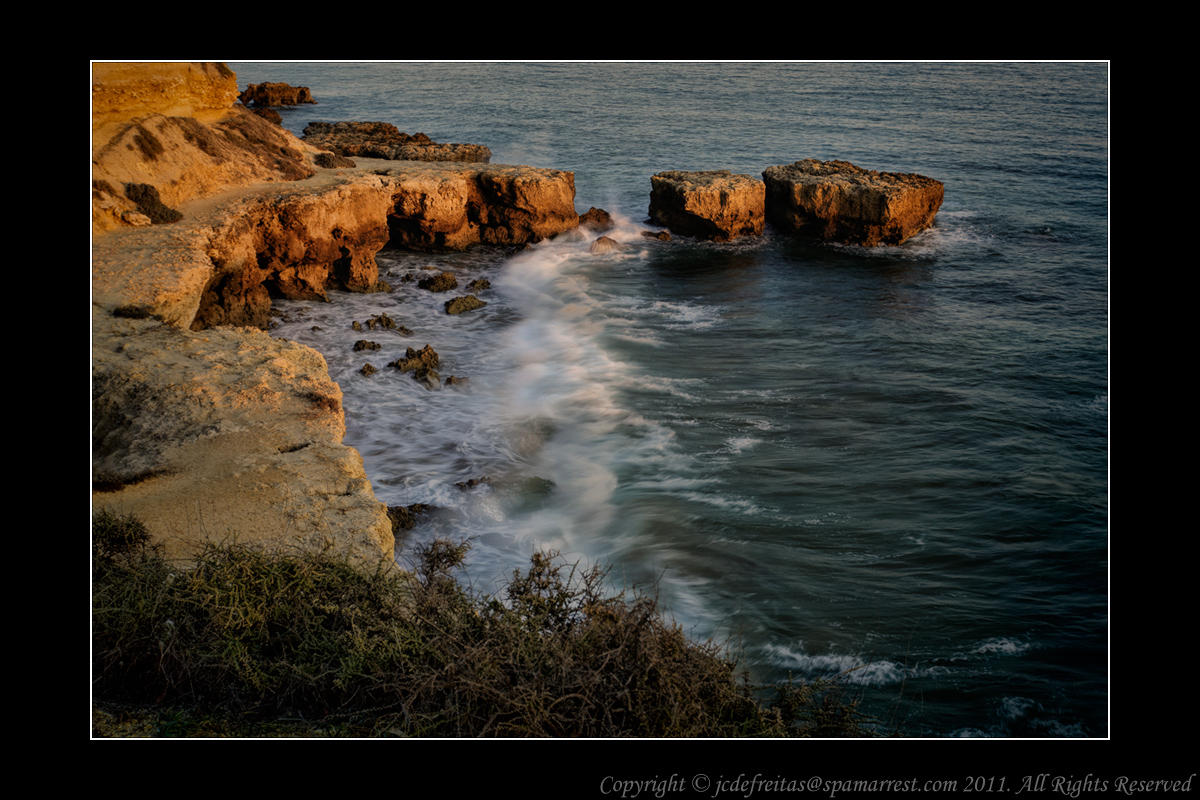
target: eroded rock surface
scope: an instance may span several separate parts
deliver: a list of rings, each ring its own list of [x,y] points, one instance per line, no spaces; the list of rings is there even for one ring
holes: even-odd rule
[[[258,84],[249,84],[245,90],[240,93],[239,98],[246,106],[270,107],[289,106],[317,103],[308,87],[294,87],[286,83],[276,82],[265,82]]]
[[[118,318],[94,308],[93,329],[93,506],[139,517],[172,557],[190,557],[199,543],[229,541],[292,548],[332,548],[368,562],[392,557],[394,541],[384,505],[375,499],[358,452],[341,444],[345,430],[341,390],[329,377],[324,357],[309,348],[246,329],[225,328],[197,334],[151,319]]]
[[[747,175],[732,174],[727,170],[697,172],[679,171],[662,172],[652,176],[649,215],[654,222],[678,234],[717,241],[727,241],[741,236],[762,234],[765,220],[765,188],[763,182]]]
[[[540,241],[577,227],[579,217],[574,208],[574,173],[565,171],[512,165],[488,165],[374,161],[375,171],[392,185],[394,205],[388,219],[393,244],[415,250],[461,250],[476,244],[513,245]]]
[[[491,150],[484,145],[457,143],[436,143],[423,133],[407,134],[390,123],[374,122],[342,121],[333,123],[313,122],[305,126],[303,139],[311,145],[344,156],[394,160],[488,162],[491,157]]]
[[[868,246],[900,244],[931,225],[943,200],[944,184],[923,175],[870,171],[845,161],[824,161],[805,159],[792,164],[769,167],[762,173],[767,189],[767,213],[772,223],[787,231],[834,241]]]

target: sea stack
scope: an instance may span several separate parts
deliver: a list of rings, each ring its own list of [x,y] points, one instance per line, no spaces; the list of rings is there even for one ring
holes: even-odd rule
[[[727,170],[694,172],[684,171],[666,171],[652,175],[649,214],[654,222],[678,234],[717,241],[728,241],[743,235],[761,235],[765,219],[765,186],[763,182],[748,175],[732,174]]]
[[[805,159],[792,164],[769,167],[763,173],[766,190],[766,212],[771,223],[787,231],[831,241],[868,246],[898,245],[930,226],[943,200],[944,184],[923,175],[870,171],[845,161],[824,161]]]

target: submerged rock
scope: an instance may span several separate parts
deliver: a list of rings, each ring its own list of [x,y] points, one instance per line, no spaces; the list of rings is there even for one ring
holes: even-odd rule
[[[653,176],[649,212],[652,221],[679,234],[717,241],[727,241],[741,236],[762,234],[765,220],[765,188],[763,182],[746,175],[731,174],[728,170],[698,172],[678,171],[661,172]]]
[[[641,234],[643,237],[663,241],[671,241],[671,236],[669,232],[664,230],[665,231],[643,231]]]
[[[452,299],[445,304],[445,309],[447,314],[455,315],[481,308],[487,305],[486,301],[482,301],[473,295],[469,295]]]
[[[359,340],[354,343],[353,349],[356,353],[365,350],[377,350],[381,349],[381,345],[375,342],[364,340]]]
[[[491,285],[488,279],[481,278],[471,281],[467,286],[467,288],[472,291],[480,291],[490,289]]]
[[[787,231],[833,241],[870,246],[900,244],[931,225],[943,200],[945,184],[923,175],[870,171],[845,161],[825,161],[806,159],[791,164],[769,167],[762,173],[767,189],[767,213],[772,223]]]

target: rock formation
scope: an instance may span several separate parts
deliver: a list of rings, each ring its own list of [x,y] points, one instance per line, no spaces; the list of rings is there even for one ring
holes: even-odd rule
[[[93,309],[93,506],[139,517],[170,557],[190,557],[199,543],[230,541],[273,547],[322,549],[326,546],[368,562],[391,557],[394,541],[384,506],[374,498],[358,452],[342,444],[345,428],[340,389],[329,377],[325,360],[312,349],[253,330],[225,328],[194,334],[154,319],[123,318]]]
[[[573,173],[518,166],[380,161],[356,169],[314,170],[310,159],[320,151],[238,105],[236,76],[221,65],[94,65],[92,308],[94,507],[138,515],[171,555],[186,556],[199,542],[231,539],[285,549],[331,546],[364,560],[392,559],[393,539],[385,508],[375,497],[357,452],[341,443],[345,425],[339,389],[318,352],[253,329],[268,325],[271,297],[326,298],[330,288],[370,291],[382,288],[374,255],[389,241],[402,246],[460,249],[478,243],[512,245],[535,241],[577,227]],[[422,363],[413,376],[431,389],[440,386],[435,364]],[[411,333],[382,315],[367,326]],[[437,357],[429,347],[412,355],[426,362]]]
[[[513,245],[539,241],[577,227],[579,217],[574,208],[574,173],[522,166],[377,161],[375,170],[392,188],[394,204],[388,219],[392,244],[416,250],[461,250],[476,244]]]
[[[764,208],[765,188],[762,182],[747,175],[734,175],[727,170],[698,172],[676,171],[661,172],[653,176],[649,212],[652,221],[678,234],[717,241],[727,241],[745,235],[758,235],[762,233],[765,217]]]
[[[286,83],[272,82],[266,82],[258,84],[249,84],[245,90],[239,95],[239,99],[247,106],[274,107],[316,103],[308,87],[293,87]]]
[[[220,64],[93,64],[92,121],[93,234],[135,223],[126,213],[142,213],[126,191],[126,185],[153,186],[163,204],[173,209],[190,200],[209,196],[233,187],[268,181],[305,179],[315,173],[310,161],[312,150],[289,132],[236,104],[237,92],[236,76]]]
[[[619,242],[607,236],[601,236],[591,243],[589,247],[589,252],[593,254],[601,254],[620,250],[621,246]]]
[[[344,156],[394,160],[490,162],[491,150],[484,145],[434,142],[425,133],[406,134],[390,123],[343,121],[334,123],[312,122],[305,126],[303,139],[311,145]]]
[[[588,229],[597,232],[602,233],[611,229],[614,225],[610,214],[605,210],[594,207],[590,207],[588,211],[580,215],[579,222],[580,228]]]
[[[833,241],[871,246],[898,245],[931,225],[943,199],[944,184],[922,175],[869,171],[847,162],[806,159],[787,165],[769,167],[763,173],[767,194],[767,213],[771,223],[785,230]]]

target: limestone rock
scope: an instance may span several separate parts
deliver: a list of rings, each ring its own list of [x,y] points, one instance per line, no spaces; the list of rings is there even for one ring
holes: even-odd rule
[[[191,327],[198,329],[223,324],[264,327],[272,293],[293,299],[326,300],[329,286],[364,292],[376,290],[379,270],[374,255],[388,242],[387,215],[390,199],[375,176],[356,176],[319,190],[274,193],[249,199],[231,208],[215,227],[207,249],[213,268]]]
[[[240,93],[239,98],[246,106],[273,107],[316,103],[308,87],[294,87],[286,83],[276,82],[266,82],[258,84],[249,84],[245,90]]]
[[[717,241],[727,241],[741,236],[762,234],[765,218],[765,188],[763,182],[749,176],[732,174],[727,170],[698,172],[676,171],[661,172],[651,178],[650,216],[653,222],[668,228],[674,233]]]
[[[374,172],[391,185],[394,204],[388,218],[392,244],[416,250],[462,250],[474,244],[517,245],[540,241],[577,227],[579,218],[574,209],[574,173],[564,171],[512,165],[482,165],[441,162],[374,162],[383,165]]]
[[[143,116],[127,122],[114,123],[100,130],[93,138],[93,231],[98,233],[121,226],[120,214],[137,206],[122,193],[94,187],[122,187],[129,184],[154,186],[164,204],[175,209],[187,201],[215,194],[235,186],[271,181],[291,181],[306,178],[314,173],[301,142],[289,132],[241,107],[232,107],[219,118],[206,123],[191,117]]]
[[[458,287],[458,283],[454,274],[450,272],[443,272],[421,279],[418,283],[418,287],[433,292],[442,292],[451,290]]]
[[[602,233],[612,229],[614,226],[611,216],[607,211],[592,206],[588,211],[581,215],[579,221],[579,227]]]
[[[127,122],[135,118],[156,115],[194,118],[206,121],[226,114],[238,99],[237,76],[222,63],[151,62],[108,63],[97,62],[92,64],[92,130],[116,123]]]
[[[324,168],[355,168],[356,164],[352,159],[332,153],[325,152],[314,154],[313,162],[316,166]]]
[[[834,241],[871,246],[900,244],[931,225],[943,200],[944,184],[922,175],[869,171],[845,161],[806,159],[791,164],[769,167],[762,173],[767,189],[767,212],[772,223],[788,231]]]
[[[392,560],[394,541],[384,505],[375,499],[357,452],[341,443],[345,430],[340,388],[331,380],[323,357],[309,348],[253,330],[228,328],[195,334],[151,319],[118,318],[97,310],[93,318],[93,506],[139,517],[170,557],[189,557],[201,541],[224,542],[235,536],[242,543],[280,549],[332,547],[364,561]]]
[[[446,314],[455,315],[481,308],[487,305],[486,301],[482,301],[473,295],[468,295],[455,298],[445,303]]]
[[[402,358],[388,364],[403,372],[423,369],[436,369],[441,362],[438,355],[431,345],[427,345],[420,350],[410,347],[406,349],[406,355]]]
[[[591,243],[589,247],[589,252],[595,254],[601,254],[616,251],[622,248],[620,243],[609,237],[605,236],[601,236]]]
[[[332,151],[340,155],[393,160],[488,162],[491,156],[490,149],[482,145],[433,142],[425,133],[406,134],[390,123],[376,122],[342,121],[333,123],[311,122],[304,128],[304,140],[314,146]]]

